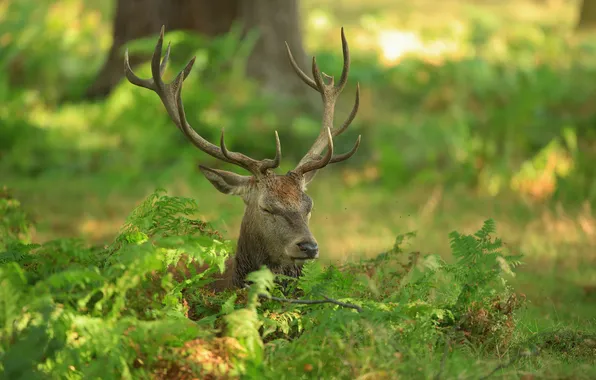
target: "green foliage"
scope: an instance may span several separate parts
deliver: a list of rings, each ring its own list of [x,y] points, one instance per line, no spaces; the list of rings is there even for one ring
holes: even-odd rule
[[[286,378],[390,378],[473,377],[487,374],[502,360],[514,359],[529,346],[541,346],[553,357],[562,356],[569,367],[577,356],[593,362],[593,334],[567,330],[525,340],[529,327],[519,325],[519,309],[525,297],[514,294],[507,280],[519,263],[495,236],[495,223],[489,219],[476,234],[450,233],[449,238],[453,260],[404,250],[404,243],[415,234],[399,235],[393,248],[376,257],[336,267],[310,262],[299,280],[278,277],[283,286],[272,283],[274,277],[266,268],[250,275],[251,289],[213,294],[204,288],[223,268],[232,246],[207,224],[192,217],[198,212],[194,201],[155,192],[132,212],[116,238],[108,246],[92,246],[79,239],[61,239],[31,245],[32,224],[18,202],[2,189],[0,193],[0,377],[14,379],[57,378],[203,378],[207,377]],[[405,56],[392,66],[373,53],[360,51],[358,34],[396,28],[386,7],[381,12],[357,13],[358,21],[346,30],[353,55],[348,94],[358,80],[363,89],[359,116],[352,127],[334,144],[339,152],[350,148],[352,138],[363,131],[363,146],[354,158],[377,170],[378,184],[391,190],[406,182],[464,183],[494,195],[509,188],[526,196],[573,201],[596,198],[593,139],[595,48],[546,23],[507,22],[490,12],[471,15],[463,33],[429,30],[427,22],[403,26],[430,40],[447,35],[459,49],[456,55],[437,58]],[[86,174],[132,179],[176,169],[176,175],[195,175],[195,151],[174,127],[154,94],[122,82],[105,101],[74,104],[59,101],[78,98],[94,77],[111,42],[110,2],[7,0],[0,7],[0,175],[23,176],[51,175],[61,179]],[[273,155],[272,131],[283,124],[284,165],[291,165],[319,131],[319,114],[300,114],[289,105],[261,94],[243,72],[254,39],[240,42],[240,29],[210,41],[184,31],[166,34],[176,48],[165,77],[171,78],[193,54],[198,60],[184,87],[188,121],[208,140],[215,142],[225,127],[230,148],[260,157]],[[307,29],[321,69],[335,73],[341,65],[341,51],[324,33],[337,24]],[[362,312],[332,304],[290,304],[260,299],[259,294],[308,300],[332,299],[361,306]],[[525,356],[515,368],[549,376],[544,361]],[[152,52],[154,36],[129,44],[131,50]],[[338,118],[350,111],[342,99],[338,105]],[[142,76],[149,76],[148,63],[135,70]]]
[[[30,236],[29,232],[32,224],[28,217],[21,208],[20,202],[11,195],[6,187],[0,189],[0,250],[9,250],[8,247],[15,244],[24,244],[29,242]]]
[[[259,295],[269,295],[269,291],[273,286],[274,277],[270,270],[265,267],[260,270],[249,274],[246,279],[253,283],[248,292],[247,301],[245,307],[234,311],[223,317],[226,324],[226,334],[231,337],[237,339],[240,344],[246,349],[247,355],[245,358],[246,364],[250,364],[249,370],[254,371],[260,368],[263,364],[263,344],[259,330],[262,325],[262,322],[257,310],[259,303]]]
[[[188,218],[197,212],[196,204],[188,199],[168,197],[158,190],[133,211],[113,245],[103,248],[89,247],[77,240],[58,240],[35,246],[22,245],[20,251],[2,264],[0,276],[2,284],[0,299],[2,306],[0,368],[10,378],[29,378],[51,373],[69,374],[75,378],[132,376],[136,360],[145,360],[149,364],[164,346],[176,346],[203,333],[194,323],[185,317],[182,291],[192,285],[206,283],[223,265],[229,251],[229,243],[216,240],[214,231],[205,223]],[[173,279],[169,268],[180,261],[192,268],[193,264],[209,264],[210,268],[203,273],[190,273],[188,278]],[[23,223],[18,219],[13,228]],[[8,257],[8,252],[2,252],[2,257]]]
[[[432,26],[424,22],[400,25],[428,44],[436,37],[455,51],[430,57],[414,53],[401,56],[398,64],[383,61],[383,45],[364,53],[356,37],[350,37],[352,61],[348,93],[358,81],[364,91],[360,114],[346,136],[335,141],[338,151],[350,149],[353,139],[363,131],[363,146],[352,162],[363,160],[378,168],[381,183],[390,189],[409,181],[463,183],[494,195],[510,189],[532,198],[554,198],[571,202],[596,196],[592,172],[594,111],[590,108],[596,52],[587,40],[569,40],[567,34],[548,19],[532,22],[510,19],[478,5],[462,13],[461,26]],[[194,152],[168,118],[155,95],[123,81],[106,100],[97,103],[57,104],[57,99],[76,99],[93,79],[110,44],[111,21],[105,5],[91,0],[47,1],[8,1],[2,16],[0,66],[4,68],[0,77],[0,118],[4,127],[0,131],[0,169],[21,175],[56,173],[106,172],[135,177],[152,170],[165,170],[176,164],[189,172],[195,168],[188,163]],[[266,156],[273,154],[272,131],[283,124],[284,165],[291,165],[319,131],[319,114],[297,113],[296,105],[259,93],[259,86],[244,76],[246,61],[254,44],[254,34],[241,41],[241,29],[237,25],[228,33],[212,40],[182,31],[168,32],[165,39],[173,43],[175,53],[165,75],[170,79],[193,54],[198,57],[192,74],[185,83],[184,94],[189,122],[209,141],[217,141],[221,128],[226,128],[229,147],[251,155]],[[341,50],[319,42],[328,40],[326,29],[315,29],[304,37],[314,41],[319,66],[333,73],[341,66]],[[371,38],[400,26],[391,14],[363,13],[360,25],[351,25],[348,37],[364,32]],[[132,51],[152,52],[155,35],[127,44]],[[307,17],[334,19],[318,6]],[[551,161],[565,161],[566,170],[551,167]],[[136,69],[140,75],[149,75],[149,63]],[[338,104],[338,116],[347,112],[347,102]],[[556,149],[547,148],[561,140],[566,141]],[[569,137],[579,143],[569,145]]]
[[[28,24],[5,22],[0,33],[3,49],[0,59],[0,67],[5,68],[0,76],[0,98],[4,106],[0,110],[0,120],[4,126],[0,131],[0,170],[21,175],[61,174],[74,175],[84,172],[116,173],[132,177],[143,175],[147,169],[165,169],[176,163],[185,168],[195,151],[173,125],[155,93],[137,88],[126,81],[121,82],[105,101],[90,103],[69,103],[65,99],[77,100],[90,84],[103,60],[98,58],[98,49],[105,54],[110,44],[111,23],[85,0],[59,2],[9,1],[5,13],[0,13],[2,20],[30,20]],[[228,33],[211,41],[190,32],[175,31],[167,34],[165,38],[174,44],[174,53],[165,75],[166,79],[174,76],[193,55],[198,56],[191,76],[185,81],[184,96],[189,121],[208,141],[217,141],[222,127],[226,129],[228,146],[251,155],[274,155],[273,130],[282,120],[287,124],[286,110],[292,112],[293,106],[283,108],[284,112],[278,114],[271,106],[274,96],[256,96],[259,87],[244,76],[247,57],[254,43],[253,33],[241,41],[241,29],[237,25]],[[156,35],[132,43],[128,46],[132,51],[149,53],[153,51]],[[289,158],[304,152],[291,144],[285,144],[284,155]],[[142,76],[150,76],[149,62],[134,70]],[[281,138],[286,141],[294,139],[290,122],[289,129]],[[312,128],[306,138],[311,139],[318,127]],[[72,25],[75,21],[81,28],[73,30]]]
[[[103,62],[96,57],[109,46],[110,38],[104,33],[108,31],[98,10],[90,9],[81,13],[81,2],[72,0],[59,2],[48,0],[35,1],[31,0],[7,1],[3,6],[0,15],[2,22],[0,33],[3,38],[3,47],[0,56],[0,65],[4,74],[1,80],[6,80],[20,89],[34,89],[40,91],[42,97],[53,103],[68,94],[75,94],[83,90],[82,85],[93,76]]]
[[[488,296],[479,292],[487,290],[493,293],[496,286],[505,284],[501,277],[501,273],[513,274],[512,267],[520,264],[519,256],[504,256],[501,251],[503,247],[501,239],[491,239],[490,235],[496,233],[496,226],[494,220],[490,219],[484,223],[482,228],[473,235],[462,235],[455,230],[450,234],[451,244],[451,250],[457,262],[449,268],[449,272],[452,274],[457,286],[466,287],[459,296],[457,301],[467,304],[474,299]]]
[[[351,378],[373,373],[382,378],[443,375],[451,378],[461,374],[461,365],[472,351],[493,358],[514,349],[552,343],[535,339],[519,341],[518,311],[524,300],[509,287],[507,277],[512,276],[521,256],[510,256],[496,235],[495,221],[489,218],[475,234],[450,233],[453,260],[449,263],[437,255],[406,251],[405,244],[417,234],[398,235],[392,248],[372,258],[337,266],[325,266],[316,260],[305,265],[301,278],[276,278],[266,267],[248,275],[249,288],[214,294],[204,287],[222,269],[231,247],[209,225],[191,218],[197,211],[196,203],[188,199],[168,196],[160,189],[140,204],[130,215],[113,243],[104,247],[90,247],[78,240],[58,240],[38,245],[12,246],[14,254],[0,264],[0,371],[9,378],[133,378],[185,376],[244,376],[248,378],[292,378],[308,376],[319,378]],[[484,361],[466,365],[467,374],[481,375],[491,371]],[[27,223],[21,218],[11,218],[3,231],[3,239]],[[332,299],[335,303],[284,303],[275,298],[289,298],[305,301]],[[361,312],[342,306],[337,302],[359,305]],[[21,213],[16,203],[12,203],[11,213]],[[195,270],[205,263],[209,268]]]
[[[434,347],[438,339],[445,334],[450,335],[453,328],[463,329],[465,333],[453,356],[458,356],[467,350],[467,345],[481,345],[488,341],[500,341],[499,349],[506,349],[508,343],[502,328],[496,325],[504,319],[510,322],[510,329],[515,328],[515,311],[521,303],[511,304],[509,308],[495,307],[495,297],[507,300],[515,297],[510,287],[497,285],[506,283],[506,277],[513,269],[499,264],[502,260],[514,266],[520,257],[512,257],[499,252],[500,243],[488,236],[496,231],[494,221],[488,220],[478,232],[472,235],[452,234],[452,248],[456,261],[449,265],[435,255],[406,254],[402,247],[406,240],[413,237],[413,233],[398,236],[392,249],[374,258],[350,264],[340,269],[332,266],[325,268],[316,262],[307,264],[297,286],[302,299],[320,299],[325,296],[344,302],[359,304],[363,309],[362,313],[329,305],[299,305],[262,314],[269,321],[270,331],[276,327],[280,334],[271,343],[270,363],[287,362],[289,357],[295,358],[283,378],[301,376],[308,367],[314,377],[324,377],[331,373],[340,378],[362,375],[374,369],[381,377],[399,373],[410,377],[421,364],[427,376],[432,376],[438,369],[438,359],[430,360],[428,347]],[[468,322],[470,310],[482,307],[489,308],[493,323],[481,329]],[[270,369],[270,376],[278,375],[275,369]],[[442,350],[437,347],[436,355]],[[474,262],[480,265],[468,265]]]

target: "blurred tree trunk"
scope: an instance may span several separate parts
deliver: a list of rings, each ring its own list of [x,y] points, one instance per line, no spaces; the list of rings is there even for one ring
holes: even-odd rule
[[[579,20],[577,26],[577,30],[584,30],[594,28],[596,27],[596,0],[583,0],[580,7],[579,16]]]
[[[301,83],[289,65],[285,51],[284,41],[288,41],[293,53],[300,65],[305,64],[306,60],[302,45],[302,41],[298,11],[298,0],[255,0],[251,1],[231,0],[210,1],[206,0],[117,0],[113,31],[113,44],[109,52],[105,63],[94,82],[86,91],[85,98],[102,98],[108,95],[112,89],[123,77],[123,57],[122,48],[128,41],[157,34],[163,24],[168,32],[179,29],[193,31],[208,36],[217,36],[228,32],[233,22],[238,19],[246,30],[258,29],[260,37],[248,62],[247,73],[262,83],[265,90],[274,92],[279,95],[302,95],[307,86]],[[131,55],[130,62],[133,67],[150,58],[146,56]]]
[[[308,86],[298,79],[289,62],[285,45],[286,40],[292,51],[293,55],[304,71],[310,67],[307,63],[303,47],[299,15],[298,0],[253,0],[240,2],[240,16],[245,26],[249,30],[253,27],[257,28],[260,36],[247,63],[247,71],[248,75],[260,81],[266,91],[277,94],[300,94],[304,91],[311,91]]]

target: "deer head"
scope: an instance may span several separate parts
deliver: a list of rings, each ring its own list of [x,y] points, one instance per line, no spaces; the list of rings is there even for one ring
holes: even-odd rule
[[[360,143],[360,135],[351,151],[334,156],[333,138],[344,132],[356,116],[359,104],[359,87],[357,87],[355,104],[347,120],[338,128],[333,127],[335,104],[347,81],[350,62],[348,46],[342,27],[341,34],[344,62],[340,79],[336,86],[333,77],[320,72],[313,56],[311,78],[298,67],[287,44],[287,51],[290,63],[297,74],[306,84],[320,93],[323,104],[322,128],[319,135],[310,149],[294,169],[283,175],[275,174],[274,170],[279,166],[281,158],[281,148],[277,130],[275,134],[276,152],[274,159],[257,160],[240,153],[231,151],[225,146],[223,129],[218,147],[199,135],[186,120],[181,94],[182,86],[193,65],[194,57],[171,83],[164,83],[162,77],[170,52],[170,45],[161,61],[164,30],[163,26],[151,62],[152,79],[141,79],[131,70],[126,51],[125,56],[125,75],[132,84],[152,90],[158,94],[172,121],[197,148],[215,158],[242,167],[252,175],[240,175],[232,172],[210,168],[200,165],[200,170],[216,189],[223,193],[242,197],[246,207],[242,222],[234,265],[233,282],[234,286],[241,286],[246,275],[264,265],[276,272],[298,277],[302,265],[306,260],[315,259],[319,254],[317,242],[309,228],[309,223],[313,202],[305,192],[307,186],[318,171],[329,164],[347,160],[357,151]]]

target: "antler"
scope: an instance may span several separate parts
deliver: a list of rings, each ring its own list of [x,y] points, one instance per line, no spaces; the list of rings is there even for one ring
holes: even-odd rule
[[[350,63],[348,44],[342,26],[341,34],[344,63],[340,79],[338,84],[334,86],[334,78],[324,73],[321,73],[317,65],[315,56],[312,60],[312,70],[314,81],[299,68],[286,41],[287,52],[290,62],[297,75],[308,85],[320,93],[323,101],[323,112],[321,132],[310,149],[302,159],[293,171],[299,174],[304,174],[310,171],[320,169],[331,163],[335,163],[349,159],[357,150],[361,140],[360,134],[354,146],[349,152],[334,156],[333,153],[333,138],[343,133],[348,127],[354,119],[358,111],[359,103],[359,85],[357,85],[356,96],[355,102],[351,112],[347,119],[340,128],[333,128],[334,112],[336,101],[345,86],[347,81]],[[326,147],[328,148],[327,152],[324,157],[320,158],[320,154]]]
[[[240,166],[257,176],[263,175],[267,170],[277,168],[281,159],[281,146],[277,131],[275,132],[276,148],[276,154],[274,159],[255,160],[241,153],[229,151],[226,147],[224,141],[224,132],[222,128],[219,147],[206,140],[198,134],[186,120],[181,94],[183,83],[192,69],[196,57],[192,58],[183,70],[169,83],[164,83],[162,77],[166,67],[170,53],[170,43],[162,61],[161,57],[164,34],[164,27],[162,26],[159,38],[154,51],[151,62],[152,79],[140,79],[132,70],[129,63],[128,50],[126,50],[124,66],[126,78],[133,84],[153,91],[158,94],[171,119],[176,125],[197,148],[217,159]]]

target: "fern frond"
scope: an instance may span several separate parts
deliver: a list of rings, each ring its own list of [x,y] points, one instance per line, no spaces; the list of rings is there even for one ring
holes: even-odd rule
[[[486,220],[485,220],[481,229],[474,234],[478,239],[483,240],[487,239],[489,238],[491,234],[495,234],[497,230],[496,229],[496,223],[494,219],[490,218]]]

